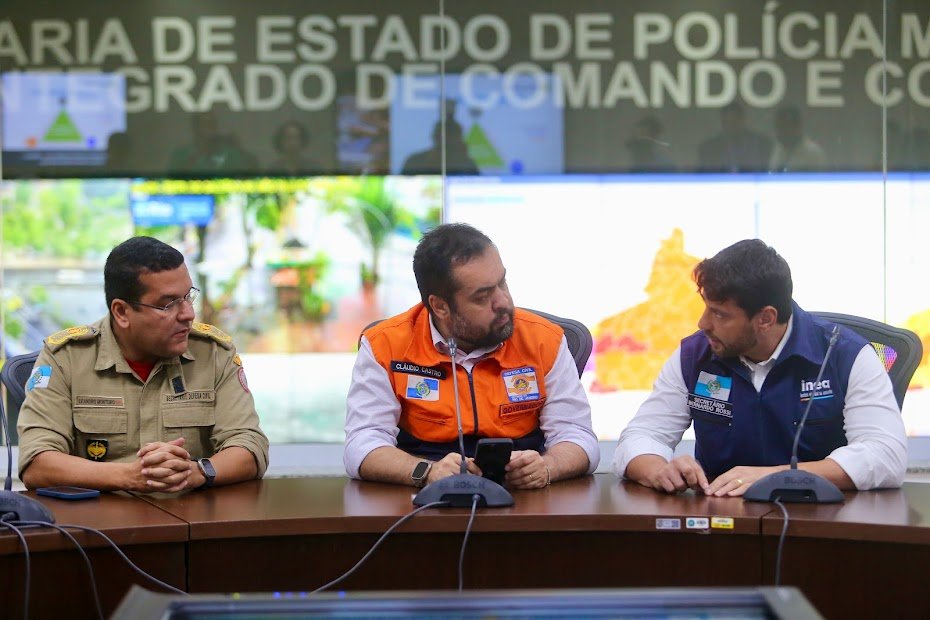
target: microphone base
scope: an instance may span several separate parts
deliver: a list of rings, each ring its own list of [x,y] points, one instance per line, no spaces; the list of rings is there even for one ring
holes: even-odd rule
[[[479,496],[478,507],[505,507],[514,505],[514,500],[512,496],[505,488],[493,481],[470,473],[460,473],[441,479],[422,488],[413,499],[413,505],[422,506],[430,503],[443,501],[448,503],[446,507],[458,507],[471,508],[475,494]]]
[[[837,486],[828,480],[818,475],[798,469],[790,469],[773,473],[761,478],[752,484],[743,495],[743,500],[761,502],[773,502],[776,498],[783,502],[794,503],[839,503],[844,501],[844,496]]]
[[[55,523],[55,519],[49,510],[40,502],[34,499],[16,492],[8,490],[0,491],[0,517],[11,512],[14,516],[7,520],[14,521],[37,521],[47,523]]]

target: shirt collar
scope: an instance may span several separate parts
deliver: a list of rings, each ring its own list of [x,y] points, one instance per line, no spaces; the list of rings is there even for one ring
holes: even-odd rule
[[[767,367],[773,364],[785,347],[793,330],[794,312],[789,319],[786,330],[778,344],[769,358],[760,362],[754,362],[744,356],[740,356],[740,359],[745,365],[754,370],[758,367]]]
[[[99,371],[114,367],[118,373],[133,373],[120,348],[111,324],[110,314],[108,314],[94,325],[100,332],[100,344],[94,369]],[[161,364],[176,364],[181,362],[179,357],[158,360],[155,367]],[[191,360],[195,359],[189,348],[182,355],[183,359]]]

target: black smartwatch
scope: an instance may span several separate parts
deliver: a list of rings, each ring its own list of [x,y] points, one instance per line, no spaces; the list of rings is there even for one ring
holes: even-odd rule
[[[424,460],[417,463],[412,472],[411,478],[415,487],[420,488],[425,487],[429,473],[433,463],[429,461]]]
[[[204,488],[209,488],[213,486],[216,475],[215,469],[211,462],[208,458],[202,458],[196,461],[202,474],[205,478],[205,483],[201,486]]]

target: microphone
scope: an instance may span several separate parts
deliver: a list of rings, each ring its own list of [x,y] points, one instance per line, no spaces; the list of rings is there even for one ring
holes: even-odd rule
[[[512,506],[514,502],[512,495],[502,486],[491,480],[468,472],[464,446],[464,437],[460,407],[456,358],[457,346],[455,340],[450,337],[447,341],[451,359],[456,420],[461,458],[460,473],[442,479],[427,485],[413,498],[413,505],[420,506],[436,502],[445,502],[445,506],[471,508],[474,504],[477,495],[477,506],[488,507],[497,507]]]
[[[790,461],[790,469],[772,473],[754,482],[743,495],[744,499],[750,501],[769,502],[779,500],[783,502],[804,503],[836,503],[844,501],[844,496],[837,486],[828,480],[814,473],[798,469],[798,447],[800,436],[814,400],[814,390],[819,383],[839,335],[839,326],[833,327],[828,347],[816,378],[814,382],[814,386],[795,434]]]
[[[51,524],[55,522],[54,517],[44,504],[34,499],[17,492],[12,491],[12,470],[13,466],[11,441],[5,412],[0,402],[0,420],[8,455],[8,468],[3,491],[0,491],[0,518],[12,515],[3,520],[16,521],[25,521],[42,522]]]

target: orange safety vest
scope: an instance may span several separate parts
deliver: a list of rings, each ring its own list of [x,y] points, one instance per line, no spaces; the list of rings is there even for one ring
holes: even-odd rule
[[[513,335],[498,348],[473,366],[471,375],[458,364],[459,400],[464,434],[476,437],[508,437],[516,440],[536,431],[540,437],[539,415],[547,396],[545,378],[555,363],[563,336],[563,330],[548,320],[522,309],[515,309]],[[365,331],[376,360],[387,372],[401,407],[399,428],[424,444],[450,443],[458,440],[451,361],[447,355],[437,351],[432,339],[427,311],[422,303],[401,314],[383,321]],[[431,450],[413,449],[415,453],[428,454]]]

